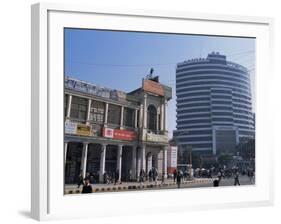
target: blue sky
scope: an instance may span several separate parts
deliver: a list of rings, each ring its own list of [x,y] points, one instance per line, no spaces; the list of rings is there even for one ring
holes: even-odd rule
[[[173,99],[169,102],[168,109],[168,128],[170,134],[175,128],[176,123],[175,84],[175,72],[176,64],[185,60],[201,57],[206,58],[208,53],[215,51],[227,56],[227,59],[245,66],[250,70],[253,96],[253,105],[255,110],[255,92],[254,88],[255,82],[254,74],[255,62],[255,39],[249,38],[207,36],[190,35],[182,34],[168,34],[133,32],[125,32],[94,30],[80,29],[65,29],[65,75],[90,82],[99,85],[128,92],[140,87],[142,79],[148,74],[151,67],[154,67],[154,75],[159,75],[161,83],[171,86],[173,89]]]

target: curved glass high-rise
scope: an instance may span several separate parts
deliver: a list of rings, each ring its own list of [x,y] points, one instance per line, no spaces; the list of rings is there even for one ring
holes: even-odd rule
[[[200,154],[217,154],[223,152],[234,152],[236,143],[237,145],[242,138],[254,138],[254,124],[251,97],[250,79],[248,70],[244,67],[236,63],[232,62],[226,60],[226,56],[214,52],[203,58],[190,60],[177,64],[176,73],[177,116],[177,129],[174,134],[181,145],[190,145],[193,152],[200,152]]]

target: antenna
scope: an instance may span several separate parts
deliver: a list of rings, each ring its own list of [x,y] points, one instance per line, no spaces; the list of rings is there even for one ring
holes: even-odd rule
[[[153,74],[154,70],[152,67],[150,70],[150,72],[146,77],[146,79],[152,79],[153,78]]]

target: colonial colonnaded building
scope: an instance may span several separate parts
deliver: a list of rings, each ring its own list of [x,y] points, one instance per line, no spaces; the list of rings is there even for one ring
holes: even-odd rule
[[[157,169],[160,177],[162,175],[167,176],[167,163],[168,133],[166,124],[167,110],[167,102],[172,98],[172,89],[160,83],[158,77],[143,80],[140,88],[128,93],[107,88],[100,87],[93,84],[65,76],[65,97],[64,101],[65,121],[65,184],[76,183],[78,175],[82,172],[84,178],[87,172],[96,174],[98,182],[103,182],[105,172],[111,174],[119,172],[119,180],[137,180],[142,168],[147,172],[153,167]]]

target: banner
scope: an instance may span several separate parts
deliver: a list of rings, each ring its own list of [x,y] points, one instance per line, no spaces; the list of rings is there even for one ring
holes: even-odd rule
[[[127,130],[114,129],[108,128],[104,128],[103,131],[103,137],[115,139],[122,140],[132,141],[136,139],[137,137],[136,132]]]
[[[87,125],[81,124],[77,124],[77,130],[76,134],[79,135],[86,136],[90,136],[91,134],[91,127]]]
[[[76,134],[77,126],[77,124],[69,121],[66,121],[65,124],[65,133],[68,134]]]
[[[143,90],[148,92],[156,94],[160,96],[164,96],[164,91],[163,87],[160,83],[150,80],[143,80]]]
[[[168,143],[168,136],[164,135],[160,135],[149,133],[147,133],[146,136],[146,140],[152,142],[159,142]]]

